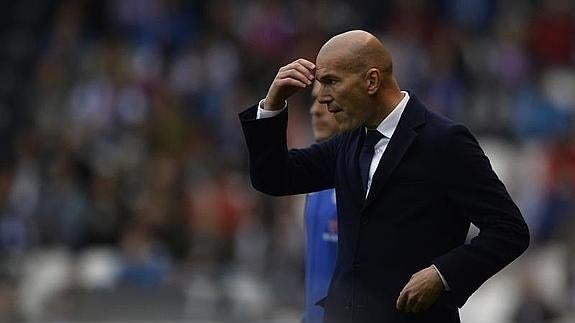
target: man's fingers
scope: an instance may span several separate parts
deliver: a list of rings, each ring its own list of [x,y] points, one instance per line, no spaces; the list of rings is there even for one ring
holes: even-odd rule
[[[410,279],[401,292],[396,305],[397,309],[406,312],[418,313],[429,309],[435,302],[442,290],[443,284],[436,270],[431,266],[412,275]]]
[[[283,102],[286,100],[298,90],[297,88],[305,88],[310,85],[312,85],[315,77],[315,64],[304,59],[299,59],[291,63],[280,68],[275,78],[269,88],[264,105],[264,109],[279,110],[279,107],[283,106]]]
[[[300,64],[311,70],[315,69],[315,64],[305,59],[301,58],[295,61],[295,62]]]
[[[414,295],[408,291],[402,291],[396,303],[396,307],[399,311],[408,312],[416,312],[420,309],[421,305],[418,297]]]
[[[405,300],[402,311],[410,313],[418,313],[423,311],[429,308],[429,305],[427,301],[423,295],[419,296],[417,295],[413,295],[413,293],[403,293]],[[402,309],[397,308],[400,310]]]
[[[400,311],[411,313],[416,313],[424,310],[423,296],[413,290],[413,286],[411,286],[412,281],[410,280],[403,289],[400,293],[400,295],[396,303],[396,308]]]
[[[286,70],[278,73],[277,78],[279,80],[289,78],[295,79],[300,81],[305,84],[310,85],[312,84],[312,81],[302,73],[300,71],[293,69],[289,69],[291,70]]]
[[[277,80],[277,84],[281,86],[285,86],[287,85],[294,86],[298,87],[305,88],[308,86],[307,84],[297,79],[291,78],[283,78],[285,79]]]
[[[417,313],[421,312],[425,310],[429,307],[427,303],[425,301],[425,297],[421,296],[415,301],[415,302],[411,310],[413,313]]]
[[[280,68],[279,72],[283,72],[291,70],[296,70],[306,76],[309,80],[313,80],[315,76],[315,74],[313,71],[315,67],[311,68],[296,61],[289,64]]]
[[[406,293],[403,291],[402,291],[399,296],[396,302],[396,309],[400,311],[404,311],[407,300],[407,293]]]
[[[414,312],[414,310],[418,304],[419,299],[417,296],[410,294],[409,294],[406,301],[405,310],[407,312]]]

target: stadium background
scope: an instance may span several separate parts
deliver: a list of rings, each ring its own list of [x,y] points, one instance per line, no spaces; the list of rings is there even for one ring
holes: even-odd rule
[[[236,113],[260,99],[279,67],[300,56],[313,60],[321,43],[338,32],[358,28],[370,30],[384,41],[394,55],[396,75],[403,89],[411,89],[432,108],[468,125],[474,131],[529,223],[534,240],[528,253],[481,288],[461,311],[464,323],[574,322],[575,311],[575,2],[568,0],[525,0],[353,1],[301,0],[273,1],[81,0],[77,1],[19,0],[0,4],[0,322],[297,322],[302,305],[302,197],[269,198],[251,189],[247,175],[247,159]],[[289,141],[294,147],[312,143],[308,116],[309,93],[301,93],[290,102]]]

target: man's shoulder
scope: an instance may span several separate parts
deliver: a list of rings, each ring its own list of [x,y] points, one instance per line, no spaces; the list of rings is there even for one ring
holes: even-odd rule
[[[452,148],[453,144],[462,140],[468,140],[464,138],[471,138],[475,141],[473,134],[468,127],[461,123],[453,120],[448,117],[434,111],[421,104],[425,113],[425,123],[416,129],[421,140],[426,144],[439,149],[443,148],[448,150]]]
[[[442,115],[427,109],[425,111],[425,123],[414,130],[419,134],[419,139],[424,141],[421,141],[434,146],[440,142],[445,140],[445,138],[449,136],[450,130],[457,123],[450,119]]]
[[[426,111],[426,120],[429,125],[430,126],[436,128],[443,129],[447,129],[457,124],[459,124],[458,123],[448,117],[428,109]]]
[[[433,137],[448,137],[460,131],[471,132],[467,126],[460,122],[455,121],[443,115],[428,109],[426,109],[426,123],[424,128],[423,126],[423,130],[426,131],[426,135],[429,135]]]

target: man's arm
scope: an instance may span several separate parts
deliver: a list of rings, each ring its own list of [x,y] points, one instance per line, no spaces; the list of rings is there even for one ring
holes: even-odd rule
[[[286,108],[286,100],[297,91],[312,84],[315,64],[303,59],[299,59],[280,68],[269,89],[265,99],[259,104],[239,114],[249,153],[250,163],[250,175],[254,188],[271,195],[288,195],[315,191],[333,187],[335,158],[339,140],[332,140],[303,149],[296,149],[288,150],[286,142],[286,135],[288,112]]]
[[[252,185],[258,190],[270,195],[277,196],[307,193],[334,187],[335,162],[340,140],[338,136],[319,144],[315,144],[307,148],[288,150],[286,136],[288,109],[283,110],[279,115],[271,118],[256,119],[257,106],[253,106],[239,114],[249,154],[249,166]]]
[[[461,307],[475,290],[488,279],[524,252],[529,243],[529,232],[521,213],[492,169],[489,161],[470,132],[462,125],[453,125],[438,147],[440,159],[439,172],[450,200],[459,210],[461,215],[466,217],[480,229],[480,233],[467,245],[462,245],[433,261],[433,265],[414,274],[399,295],[396,304],[398,310],[409,312],[418,312],[428,309],[436,300],[441,292],[448,290],[455,306]]]
[[[441,173],[444,178],[448,199],[460,210],[460,214],[469,218],[480,230],[479,235],[471,240],[469,244],[462,245],[438,258],[433,262],[448,283],[455,303],[459,307],[463,306],[469,296],[487,280],[523,253],[529,245],[529,230],[518,208],[493,170],[487,158],[476,140],[464,126],[454,124],[439,147],[444,164],[439,166],[443,169]]]

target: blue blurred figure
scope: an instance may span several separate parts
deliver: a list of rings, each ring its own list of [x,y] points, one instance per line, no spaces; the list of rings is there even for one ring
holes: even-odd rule
[[[329,189],[319,192],[311,193],[307,196],[304,215],[305,219],[306,237],[305,290],[305,309],[303,323],[321,323],[323,319],[323,309],[315,303],[325,297],[334,269],[337,251],[337,216],[335,190]],[[326,140],[338,132],[338,125],[333,115],[329,113],[325,104],[320,104],[317,100],[318,83],[315,83],[312,92],[313,102],[310,108],[313,136],[317,142]]]

